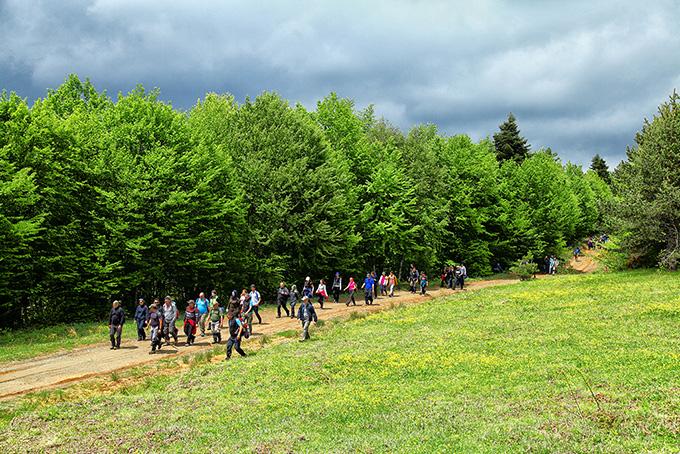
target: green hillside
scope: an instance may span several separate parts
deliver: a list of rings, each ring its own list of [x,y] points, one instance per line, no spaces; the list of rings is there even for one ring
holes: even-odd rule
[[[0,445],[4,450],[111,451],[276,452],[488,452],[533,451],[584,452],[677,451],[680,439],[680,280],[677,275],[657,272],[635,272],[618,274],[571,275],[482,290],[386,311],[363,319],[339,323],[312,333],[311,343],[292,341],[268,347],[245,359],[195,367],[183,375],[149,379],[118,394],[40,406],[21,412],[21,401],[1,404],[5,415],[0,432]]]

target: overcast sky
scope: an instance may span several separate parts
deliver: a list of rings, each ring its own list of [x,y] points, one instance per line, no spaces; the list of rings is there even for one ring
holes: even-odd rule
[[[160,88],[163,98],[179,108],[188,108],[207,92],[230,92],[240,100],[270,90],[311,108],[330,91],[354,99],[358,108],[374,103],[377,113],[405,130],[418,123],[434,123],[446,134],[466,133],[477,140],[493,134],[511,110],[518,119],[520,128],[534,149],[549,146],[566,160],[588,164],[593,154],[600,153],[614,166],[624,155],[645,117],[651,117],[674,88],[680,88],[680,6],[676,0],[632,1],[417,1],[232,1],[126,0],[64,1],[0,0],[0,86],[33,100],[60,84],[69,72],[90,78],[98,89],[105,89],[112,95],[131,90],[137,83]]]

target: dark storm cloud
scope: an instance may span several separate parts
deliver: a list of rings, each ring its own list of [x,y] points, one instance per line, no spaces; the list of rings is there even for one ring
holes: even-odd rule
[[[549,146],[565,158],[585,164],[596,151],[615,163],[624,157],[625,147],[633,141],[635,131],[680,82],[679,35],[675,32],[680,14],[672,1],[638,2],[477,1],[473,2],[401,1],[345,2],[292,1],[150,1],[116,0],[43,2],[14,0],[0,3],[0,86],[33,99],[58,86],[68,73],[76,73],[113,95],[131,90],[137,83],[161,88],[163,98],[182,108],[188,108],[208,91],[233,93],[239,100],[271,89],[313,108],[316,101],[332,91],[354,99],[360,108],[373,102],[378,113],[405,129],[419,122],[433,122],[445,133],[467,133],[477,140],[492,134],[510,110],[516,114],[522,130],[535,148]]]

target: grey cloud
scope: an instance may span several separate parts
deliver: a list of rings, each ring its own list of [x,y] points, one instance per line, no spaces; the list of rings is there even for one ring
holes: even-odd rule
[[[550,146],[565,159],[586,164],[595,152],[608,157],[614,164],[625,156],[625,146],[633,141],[634,133],[680,81],[679,35],[675,32],[680,15],[671,0],[643,4],[634,1],[568,2],[498,1],[458,2],[436,1],[315,2],[310,0],[272,2],[220,1],[107,0],[52,2],[9,0],[0,5],[0,85],[32,99],[44,95],[46,87],[57,87],[68,73],[76,72],[112,94],[131,90],[137,83],[161,88],[163,98],[185,109],[208,91],[231,92],[239,99],[271,90],[313,109],[316,101],[332,91],[355,100],[357,107],[375,103],[377,112],[404,129],[421,122],[435,123],[444,134],[467,133],[476,139],[492,135],[510,110],[518,117],[521,129],[535,148]]]

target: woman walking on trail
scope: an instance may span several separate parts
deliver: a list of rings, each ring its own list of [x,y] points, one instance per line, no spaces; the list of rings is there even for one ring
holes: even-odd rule
[[[346,306],[349,306],[350,302],[355,306],[356,306],[356,301],[354,295],[355,292],[357,288],[357,284],[355,282],[353,277],[349,277],[349,282],[347,286],[344,290],[349,292],[349,297],[346,303]]]
[[[150,308],[146,324],[150,328],[151,346],[151,350],[148,354],[154,354],[161,346],[161,333],[162,329],[163,319],[161,315],[158,311],[158,307],[155,303],[150,306]]]
[[[250,299],[250,296],[245,288],[244,290],[243,288],[240,299],[241,303],[241,313],[248,327],[248,335],[252,334],[252,329],[253,311]]]
[[[298,313],[298,317],[301,322],[303,331],[301,341],[304,341],[310,338],[309,333],[309,326],[311,322],[317,323],[318,319],[315,310],[308,297],[304,296]]]
[[[146,340],[146,333],[145,328],[147,320],[149,314],[149,310],[143,298],[138,299],[138,305],[136,309],[134,317],[137,327],[138,341],[142,341]]]
[[[290,296],[290,292],[283,281],[281,281],[279,287],[277,290],[277,318],[281,318],[281,308],[283,308],[285,312],[287,317],[290,316],[289,309],[288,311],[287,304]]]
[[[261,300],[260,294],[257,290],[255,284],[251,284],[250,300],[252,311],[253,309],[254,314],[258,319],[258,324],[262,324],[262,319],[259,313],[259,307]]]
[[[165,296],[164,303],[161,308],[161,313],[163,321],[162,333],[166,343],[166,345],[169,345],[170,336],[172,336],[176,345],[178,341],[177,330],[175,324],[179,316],[179,312],[174,301],[173,302],[170,296]]]
[[[112,350],[120,349],[123,325],[125,321],[125,315],[124,311],[120,305],[120,301],[117,300],[112,303],[112,308],[110,312],[109,325],[109,331]]]
[[[237,316],[235,316],[228,320],[229,336],[226,347],[226,356],[225,361],[230,360],[232,353],[232,348],[241,356],[245,358],[246,354],[241,347],[241,341],[245,329],[243,321]]]
[[[335,275],[332,286],[333,298],[333,303],[336,303],[335,304],[339,303],[340,294],[342,290],[342,279],[339,272],[336,272]]]
[[[391,271],[389,277],[388,276],[389,293],[389,297],[394,297],[394,291],[395,287],[397,284],[397,279],[393,271]]]
[[[241,313],[242,309],[242,304],[239,298],[237,290],[233,289],[231,293],[227,309],[227,318],[229,319],[232,317],[237,316]]]
[[[295,307],[300,297],[299,293],[295,284],[291,285],[289,300],[290,298],[290,318],[295,318],[296,316]]]
[[[426,295],[426,291],[428,284],[427,276],[426,276],[425,272],[421,272],[420,277],[420,283],[421,295]]]
[[[199,309],[197,308],[194,300],[189,300],[188,305],[185,311],[184,324],[183,329],[187,339],[185,346],[189,346],[193,344],[195,340],[195,336],[201,315]]]
[[[220,307],[218,302],[216,300],[209,312],[208,316],[209,320],[211,333],[213,338],[213,344],[219,344],[221,341],[221,329],[223,322],[223,312]]]
[[[316,293],[318,296],[318,301],[319,305],[322,310],[323,308],[324,301],[328,298],[328,295],[326,289],[325,281],[322,279],[320,279],[319,284],[317,288]]]
[[[313,297],[314,293],[314,286],[312,281],[310,277],[308,275],[305,280],[304,285],[303,283],[302,295],[307,297],[310,299]]]
[[[381,296],[387,296],[387,285],[388,279],[385,272],[383,271],[379,279],[380,295]]]

